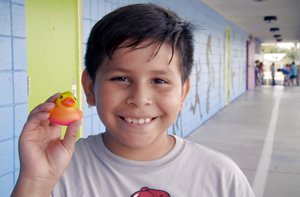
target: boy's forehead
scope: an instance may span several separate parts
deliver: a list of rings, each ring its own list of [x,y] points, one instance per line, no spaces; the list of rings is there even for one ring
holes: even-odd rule
[[[148,39],[144,41],[137,44],[132,44],[136,42],[133,40],[127,40],[121,44],[117,48],[113,53],[110,60],[118,60],[120,56],[128,55],[139,55],[139,54],[143,49],[147,49],[148,55],[147,60],[148,62],[154,59],[159,53],[163,53],[169,64],[174,59],[176,59],[181,60],[182,58],[180,54],[176,48],[172,47],[171,43],[167,42],[164,42],[156,41],[152,39]]]
[[[125,67],[131,64],[138,59],[142,59],[143,61],[142,65],[154,62],[159,65],[166,65],[170,70],[170,66],[174,64],[180,72],[181,59],[179,54],[177,50],[172,51],[172,47],[168,43],[164,43],[160,46],[155,43],[153,43],[149,42],[144,42],[134,47],[130,46],[129,47],[124,44],[117,48],[114,52],[111,57],[107,56],[104,60],[102,65],[100,67],[107,71],[128,71],[129,69]]]
[[[103,73],[121,73],[130,73],[135,72],[135,70],[127,67],[125,67],[118,65],[109,65],[104,69]],[[157,69],[149,69],[149,71],[145,71],[155,75],[164,75],[175,76],[177,75],[175,71],[174,73],[174,70],[166,68],[164,69],[155,68]]]

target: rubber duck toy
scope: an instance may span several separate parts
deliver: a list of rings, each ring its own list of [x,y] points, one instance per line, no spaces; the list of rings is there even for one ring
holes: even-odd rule
[[[80,110],[76,108],[76,99],[73,94],[69,91],[68,91],[61,93],[60,97],[57,98],[55,102],[55,106],[50,112],[49,121],[55,124],[67,126],[72,122],[81,119],[83,114]]]

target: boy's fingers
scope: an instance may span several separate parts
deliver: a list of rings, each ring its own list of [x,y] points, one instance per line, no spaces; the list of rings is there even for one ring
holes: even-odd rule
[[[62,142],[67,151],[71,154],[70,155],[73,153],[74,149],[75,141],[76,143],[77,134],[82,122],[80,121],[82,120],[78,120],[71,123],[68,127],[66,133]]]
[[[61,93],[55,93],[55,94],[48,98],[45,102],[51,102],[51,103],[55,102],[55,101],[59,96]]]
[[[56,105],[53,103],[43,103],[39,105],[33,109],[30,113],[28,117],[28,120],[30,120],[34,117],[36,117],[36,114],[48,112],[47,113]]]
[[[47,99],[45,102],[35,107],[30,113],[28,117],[28,121],[33,120],[35,116],[36,117],[40,117],[39,116],[35,115],[39,113],[49,112],[55,105],[55,103],[54,103],[57,98],[60,94],[61,93],[57,93]],[[47,118],[44,114],[44,116],[40,116],[42,117],[46,117],[46,118],[39,119],[35,119],[35,122],[41,120],[39,121],[46,120],[47,120],[48,116]]]
[[[27,120],[27,121],[24,127],[25,130],[30,130],[36,128],[36,126],[40,125],[43,126],[49,126],[49,111],[56,105],[53,103],[42,103],[34,108],[29,114]]]
[[[45,102],[35,107],[30,113],[28,117],[28,120],[32,120],[30,119],[35,116],[36,113],[45,112],[49,112],[55,105],[54,103],[57,98],[60,94],[61,93],[57,93],[47,99]]]
[[[27,121],[25,125],[24,126],[23,130],[30,130],[34,129],[38,126],[51,126],[48,119],[49,117],[49,113],[47,112],[43,112],[39,113],[33,114],[29,116]]]
[[[35,117],[35,114],[43,112],[49,112],[55,105],[54,101],[58,98],[61,93],[57,93],[55,94],[50,97],[43,103],[35,107],[30,113],[28,117],[28,120],[32,120],[32,117]]]

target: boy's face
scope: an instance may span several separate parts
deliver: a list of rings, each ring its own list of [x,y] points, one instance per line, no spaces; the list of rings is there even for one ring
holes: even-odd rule
[[[179,67],[180,63],[177,52],[175,52],[171,63],[169,63],[172,52],[171,47],[164,43],[155,57],[151,59],[156,46],[152,45],[132,51],[128,48],[121,48],[115,51],[111,60],[107,60],[99,67],[94,84],[85,70],[83,76],[83,84],[89,105],[96,105],[99,116],[106,127],[106,132],[104,136],[105,143],[114,153],[122,155],[122,151],[129,150],[138,150],[147,149],[152,150],[159,149],[169,143],[167,135],[167,130],[176,119],[189,89],[189,80],[182,85],[181,75]]]

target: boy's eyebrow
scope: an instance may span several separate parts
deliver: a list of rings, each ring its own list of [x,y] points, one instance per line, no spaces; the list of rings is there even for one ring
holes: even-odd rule
[[[131,69],[123,68],[125,67],[112,66],[108,66],[107,68],[107,72],[122,72],[127,73],[131,72]],[[167,69],[169,70],[155,70],[149,71],[153,74],[158,75],[169,75],[167,74],[175,75],[175,73],[171,70]]]
[[[166,75],[170,74],[175,75],[175,73],[171,70],[154,70],[150,72],[156,75]]]
[[[129,72],[130,70],[123,67],[112,66],[108,66],[106,70],[110,72],[114,71],[125,72]]]

